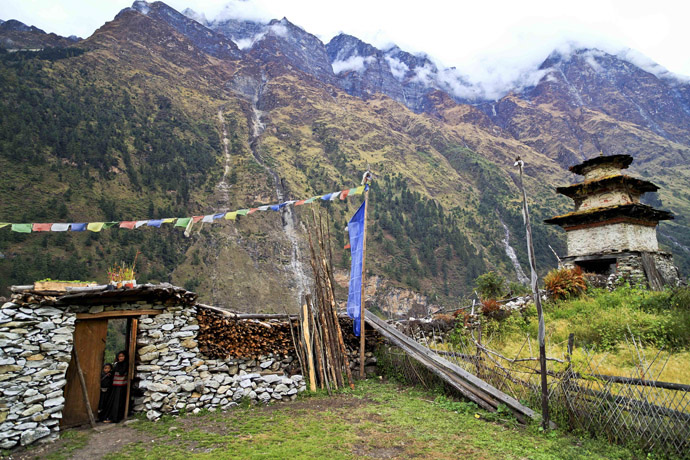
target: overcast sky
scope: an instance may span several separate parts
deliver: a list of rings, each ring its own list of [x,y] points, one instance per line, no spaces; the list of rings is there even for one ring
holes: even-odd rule
[[[612,52],[625,48],[632,48],[677,74],[690,76],[690,26],[690,2],[685,0],[576,0],[567,2],[556,0],[494,1],[420,0],[351,0],[345,1],[303,0],[168,0],[167,4],[181,11],[189,7],[211,19],[224,14],[262,20],[286,17],[293,23],[318,36],[325,42],[340,32],[351,34],[380,48],[393,43],[410,52],[425,52],[441,64],[455,67],[474,81],[489,79],[509,80],[518,73],[535,67],[555,48],[562,47],[565,42],[576,42],[580,46],[597,47]],[[120,9],[132,5],[129,0],[0,0],[0,19],[16,19],[49,32],[87,37],[105,22],[111,20]]]

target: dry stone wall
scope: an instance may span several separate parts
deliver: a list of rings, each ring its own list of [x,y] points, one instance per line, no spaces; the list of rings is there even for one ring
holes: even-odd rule
[[[39,440],[54,440],[57,436],[65,400],[63,394],[66,383],[65,377],[71,356],[76,315],[53,307],[44,307],[6,302],[0,310],[0,448],[6,449],[19,445],[28,445]]]
[[[134,399],[134,411],[146,413],[147,418],[154,420],[166,413],[197,412],[203,408],[212,409],[228,409],[236,405],[244,398],[262,402],[292,400],[306,388],[303,377],[298,374],[288,375],[299,368],[293,356],[272,354],[261,356],[257,359],[245,358],[210,359],[199,351],[197,336],[199,329],[196,307],[171,307],[161,314],[141,319],[137,336],[138,358],[136,373],[138,380],[136,386],[142,394]]]

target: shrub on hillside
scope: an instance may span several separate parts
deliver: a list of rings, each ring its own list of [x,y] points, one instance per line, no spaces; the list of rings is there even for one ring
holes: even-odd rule
[[[475,283],[475,288],[481,299],[494,299],[503,297],[505,293],[505,286],[506,282],[505,279],[493,271],[490,271],[476,278]]]
[[[550,271],[544,279],[545,288],[548,290],[552,298],[557,300],[579,295],[586,290],[587,286],[584,274],[580,267],[576,267],[572,269],[555,269]]]
[[[493,299],[486,299],[482,301],[481,311],[483,315],[489,318],[499,320],[503,319],[508,316],[508,312],[501,309],[501,306],[497,300]]]

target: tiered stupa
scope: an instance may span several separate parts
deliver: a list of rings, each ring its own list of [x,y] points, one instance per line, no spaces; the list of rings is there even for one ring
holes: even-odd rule
[[[622,174],[621,170],[627,168],[634,161],[631,156],[622,154],[596,157],[569,168],[573,173],[584,176],[584,182],[557,188],[558,192],[574,200],[575,208],[573,212],[545,220],[549,224],[560,225],[567,233],[567,256],[561,260],[560,266],[571,268],[578,266],[587,272],[608,275],[615,273],[637,283],[647,283],[655,289],[665,284],[675,285],[679,280],[678,270],[674,265],[670,254],[659,250],[656,231],[659,221],[673,219],[672,213],[640,203],[640,198],[644,193],[657,191],[659,187],[650,182]]]

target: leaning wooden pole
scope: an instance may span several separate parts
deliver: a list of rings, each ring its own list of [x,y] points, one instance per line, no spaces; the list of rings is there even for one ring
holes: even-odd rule
[[[361,288],[360,309],[360,370],[359,375],[361,379],[365,379],[365,296],[365,274],[366,252],[366,241],[367,219],[367,215],[369,200],[369,191],[367,185],[370,177],[370,173],[368,170],[364,175],[362,182],[362,184],[365,188],[364,197],[365,204],[364,211],[364,215],[362,257]]]
[[[87,388],[85,380],[79,360],[77,352],[75,348],[72,348],[72,354],[73,354],[77,372],[80,382],[81,389],[84,402],[89,417],[89,421],[92,428],[96,428],[96,424],[91,405],[89,401]]]
[[[530,218],[528,208],[526,194],[523,183],[523,173],[524,161],[518,156],[515,163],[519,170],[519,187],[521,191],[523,203],[523,217],[526,229],[527,247],[531,273],[531,287],[538,315],[538,328],[539,358],[541,374],[541,394],[542,416],[542,425],[545,431],[549,426],[548,389],[545,344],[545,326],[541,300],[538,288],[538,281],[532,237]]]

